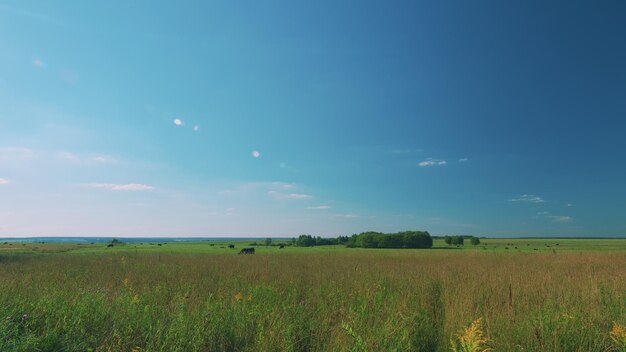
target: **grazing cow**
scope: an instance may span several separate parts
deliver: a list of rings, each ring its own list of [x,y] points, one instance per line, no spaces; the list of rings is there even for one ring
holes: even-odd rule
[[[115,245],[112,244],[108,244],[107,247],[112,247]]]
[[[230,244],[229,243],[228,248],[232,249],[236,247],[232,244]]]
[[[255,248],[244,248],[240,250],[239,254],[255,254]]]
[[[285,245],[281,244],[279,245],[279,249],[281,249],[285,248]]]

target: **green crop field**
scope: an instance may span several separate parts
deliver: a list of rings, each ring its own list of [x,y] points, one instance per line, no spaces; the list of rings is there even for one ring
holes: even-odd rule
[[[449,351],[454,348],[466,351],[626,351],[626,240],[520,239],[481,239],[481,245],[454,247],[436,239],[433,249],[360,249],[341,246],[299,247],[256,246],[256,255],[237,255],[240,248],[249,247],[250,241],[217,241],[128,244],[111,247],[101,244],[0,243],[0,351]]]

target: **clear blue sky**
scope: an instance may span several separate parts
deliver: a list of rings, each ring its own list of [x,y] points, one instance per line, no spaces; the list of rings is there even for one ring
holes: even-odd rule
[[[0,1],[0,236],[59,235],[149,236],[292,236],[304,233],[331,236],[366,231],[428,230],[433,234],[471,234],[489,236],[626,236],[626,4],[622,1],[255,1],[243,2],[221,1],[156,2],[150,1]]]

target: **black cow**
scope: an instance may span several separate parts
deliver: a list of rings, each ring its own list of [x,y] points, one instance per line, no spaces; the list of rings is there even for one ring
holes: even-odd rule
[[[230,244],[229,243],[228,248],[233,249],[236,247],[232,244]]]
[[[239,254],[255,254],[255,248],[244,248],[240,250]]]
[[[280,244],[279,247],[279,249],[283,249],[285,246],[286,245]]]

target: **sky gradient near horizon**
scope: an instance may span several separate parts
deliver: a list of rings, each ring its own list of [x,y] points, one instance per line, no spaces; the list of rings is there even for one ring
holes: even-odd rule
[[[0,1],[0,236],[296,236],[303,233],[333,237],[365,231],[427,230],[433,234],[467,234],[483,236],[626,236],[626,2],[533,1],[515,2],[489,1],[282,1],[234,3],[230,1],[164,2],[157,7],[152,1]]]

